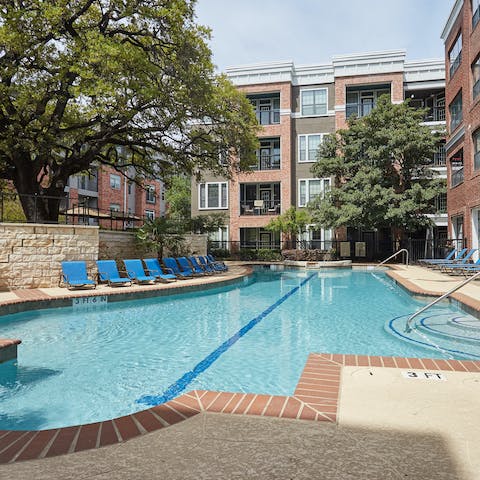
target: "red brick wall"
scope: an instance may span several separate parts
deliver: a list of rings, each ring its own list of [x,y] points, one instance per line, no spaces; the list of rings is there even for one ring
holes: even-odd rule
[[[465,131],[464,137],[447,151],[448,185],[451,185],[451,158],[463,147],[464,171],[464,182],[453,188],[448,188],[447,204],[449,219],[449,234],[453,235],[451,219],[455,216],[464,215],[464,232],[468,245],[472,246],[472,226],[471,209],[480,206],[480,170],[473,170],[473,148],[472,135],[480,125],[480,96],[473,102],[473,85],[471,69],[471,65],[480,52],[480,23],[472,33],[472,17],[471,4],[470,0],[465,0],[463,7],[445,43],[445,52],[447,79],[446,88],[447,120],[447,130],[449,129],[450,117],[448,106],[461,89],[462,95],[463,121],[453,132],[449,132],[449,138],[463,127]],[[460,31],[462,31],[462,61],[451,79],[449,73],[449,51],[457,38]]]

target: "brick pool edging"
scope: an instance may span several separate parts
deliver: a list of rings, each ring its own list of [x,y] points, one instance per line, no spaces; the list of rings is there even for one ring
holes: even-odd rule
[[[135,437],[171,426],[203,412],[260,416],[336,423],[337,419],[342,366],[377,367],[439,371],[480,372],[480,361],[426,359],[394,357],[339,354],[310,354],[296,388],[293,396],[279,396],[245,393],[219,392],[200,390],[194,390],[163,404],[133,414],[102,422],[56,429],[36,431],[0,431],[0,463],[4,464],[34,459],[47,458],[64,454],[94,449],[123,442]]]

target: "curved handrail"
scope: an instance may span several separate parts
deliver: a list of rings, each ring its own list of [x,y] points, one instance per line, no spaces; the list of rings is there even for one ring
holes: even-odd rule
[[[425,306],[421,309],[410,316],[407,320],[404,332],[408,333],[412,331],[411,323],[416,317],[431,307],[449,296],[453,293],[461,288],[468,283],[477,278],[480,277],[480,271],[469,277],[456,286],[451,289],[447,292]]]
[[[408,268],[409,260],[409,253],[407,249],[403,248],[402,248],[384,260],[374,267],[374,269],[377,268],[391,259],[395,257],[399,254],[403,252],[407,253],[406,254],[406,264]]]

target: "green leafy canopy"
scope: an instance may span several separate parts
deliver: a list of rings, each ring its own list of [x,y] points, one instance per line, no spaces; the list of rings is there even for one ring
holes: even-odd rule
[[[210,34],[208,29],[195,23],[195,0],[11,0],[0,4],[0,178],[11,180],[19,194],[62,195],[69,176],[100,164],[112,165],[124,174],[133,166],[137,175],[165,178],[177,173],[189,175],[205,168],[224,175],[252,163],[255,157],[257,123],[249,102],[226,78],[215,73],[207,43]],[[58,202],[37,202],[37,219],[55,220],[58,215]],[[239,156],[241,164],[232,160],[227,167],[219,166],[219,155],[226,152],[233,158]],[[33,203],[24,198],[23,207],[28,218],[32,218]]]
[[[427,126],[421,124],[425,111],[414,109],[408,105],[408,101],[401,104],[392,104],[387,96],[381,96],[375,109],[367,116],[349,121],[348,129],[340,130],[326,138],[319,150],[316,164],[311,168],[316,177],[335,177],[334,185],[324,198],[318,198],[309,205],[314,222],[329,228],[336,228],[345,226],[368,229],[377,229],[381,227],[399,228],[404,231],[413,231],[430,223],[427,214],[435,213],[434,198],[445,191],[444,180],[435,177],[435,172],[431,169],[433,156],[443,132],[434,132]]]

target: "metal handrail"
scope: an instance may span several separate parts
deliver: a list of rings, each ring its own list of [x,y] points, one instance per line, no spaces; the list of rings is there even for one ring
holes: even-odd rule
[[[374,267],[375,270],[377,268],[391,259],[395,257],[400,253],[405,252],[406,254],[406,264],[408,268],[409,260],[409,253],[407,249],[404,248],[399,250],[387,258]]]
[[[447,292],[425,306],[421,309],[410,316],[407,320],[405,329],[405,333],[408,333],[412,331],[411,323],[416,317],[428,309],[442,300],[446,298],[456,291],[463,287],[463,286],[479,277],[480,277],[480,272],[478,272],[463,281],[458,285],[451,289]]]

